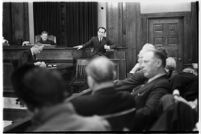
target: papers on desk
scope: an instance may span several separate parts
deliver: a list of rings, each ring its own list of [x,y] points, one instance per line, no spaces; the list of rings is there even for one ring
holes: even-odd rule
[[[18,103],[19,104],[16,103],[17,101],[16,102],[17,98],[5,97],[4,98],[4,108],[15,109],[27,109],[27,107],[25,106],[23,106]]]
[[[13,121],[9,121],[5,120],[3,121],[4,127],[5,127],[12,124]]]

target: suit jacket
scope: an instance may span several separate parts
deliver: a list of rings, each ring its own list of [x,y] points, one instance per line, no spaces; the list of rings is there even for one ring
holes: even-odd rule
[[[19,67],[25,64],[34,64],[35,61],[36,63],[36,56],[35,55],[33,56],[30,49],[28,50],[26,50],[21,53],[18,61],[18,67]]]
[[[167,94],[170,89],[170,85],[168,79],[169,78],[165,75],[164,75],[148,83],[146,83],[135,88],[133,90],[131,94],[132,94],[135,100],[134,102],[135,102],[136,111],[134,121],[135,121],[134,126],[135,130],[148,130],[155,121],[156,121],[160,114],[159,104],[160,100],[163,95]]]
[[[143,73],[141,71],[136,73],[135,73],[130,76],[130,77],[123,80],[119,80],[114,82],[115,88],[117,90],[127,91],[131,92],[133,89],[134,88],[142,84],[144,84],[144,82],[148,79],[146,78],[145,78]]]
[[[96,116],[92,117],[84,117],[77,115],[71,103],[64,103],[55,106],[43,109],[40,111],[33,117],[31,125],[27,130],[27,132],[46,132],[44,131],[50,132],[55,131],[59,132],[64,131],[107,131],[110,127],[107,121],[103,120],[103,119]]]
[[[182,102],[179,101],[175,103],[168,107],[169,108],[165,111],[164,112],[153,126],[151,129],[151,131],[171,131],[169,132],[176,131],[176,132],[183,131],[193,131],[193,130],[195,127],[195,125],[198,120],[198,116],[196,112],[188,105]]]
[[[119,92],[115,90],[112,86],[108,87],[100,89],[100,90],[94,92],[94,94],[87,95],[83,96],[81,96],[73,100],[72,99],[72,104],[73,104],[78,114],[79,114],[87,116],[98,114],[96,115],[104,115],[119,112],[129,109],[134,107],[134,99],[130,94],[129,92]]]
[[[113,45],[113,44],[108,38],[104,37],[103,37],[101,42],[100,43],[98,37],[92,37],[90,40],[83,45],[83,48],[90,47],[91,47],[95,50],[93,50],[93,55],[104,55],[106,52],[105,48],[104,50],[104,45],[108,45],[112,48],[114,48],[117,46]]]
[[[180,95],[186,99],[186,100],[191,101],[196,99],[197,97],[198,99],[198,76],[195,76],[195,75],[191,73],[182,72],[174,76],[171,80],[171,84],[172,90],[177,89],[180,91]]]

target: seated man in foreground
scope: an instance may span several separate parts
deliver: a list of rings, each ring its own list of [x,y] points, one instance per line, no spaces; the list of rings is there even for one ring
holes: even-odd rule
[[[166,55],[162,52],[158,50],[147,50],[146,52],[142,53],[142,63],[140,64],[142,73],[139,76],[136,72],[135,80],[133,77],[132,81],[128,81],[128,88],[132,87],[134,88],[131,93],[133,96],[135,100],[135,104],[136,110],[134,121],[135,121],[134,126],[134,127],[136,131],[149,130],[149,129],[158,118],[161,112],[159,108],[159,103],[162,96],[166,94],[170,91],[170,84],[167,77],[165,69],[166,63]],[[140,83],[144,81],[142,74],[143,74],[144,76],[147,80],[142,84]],[[121,89],[121,90],[125,89],[126,85],[125,81],[123,85],[125,87]],[[118,85],[116,90],[119,90],[119,86]],[[133,84],[130,82],[134,82]]]
[[[104,115],[119,112],[130,109],[134,107],[134,99],[130,94],[129,92],[119,92],[114,89],[114,86],[113,81],[116,77],[116,73],[114,63],[107,58],[102,56],[101,56],[94,59],[90,62],[86,68],[88,86],[92,91],[93,92],[89,95],[80,96],[72,100],[73,106],[74,105],[77,112],[79,114],[87,116],[94,115]]]
[[[26,104],[28,108],[33,114],[31,126],[28,127],[26,131],[31,132],[59,131],[106,131],[108,126],[108,122],[104,120],[97,116],[91,117],[83,117],[76,114],[73,107],[71,103],[63,103],[67,95],[65,88],[64,83],[61,76],[58,72],[52,70],[48,70],[43,68],[36,67],[32,65],[25,65],[16,70],[12,75],[12,83],[17,96]]]

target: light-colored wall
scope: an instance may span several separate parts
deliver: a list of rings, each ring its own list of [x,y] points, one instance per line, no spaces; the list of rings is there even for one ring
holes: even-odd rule
[[[191,2],[176,2],[172,1],[168,2],[156,2],[153,1],[149,2],[142,2],[140,3],[141,7],[141,13],[155,13],[170,12],[176,12],[191,11]]]
[[[106,27],[106,2],[99,2],[98,5],[98,27],[102,26],[100,27]]]
[[[191,11],[191,2],[189,1],[178,1],[178,2],[175,0],[175,2],[173,1],[168,2],[152,1],[150,2],[146,1],[140,2],[140,6],[141,12],[142,14],[147,13],[155,13],[172,12],[180,12]],[[107,2],[99,2],[98,5],[98,27],[101,26],[106,27],[106,15]],[[114,3],[110,3],[108,4],[112,4]],[[100,8],[103,7],[103,9]],[[115,2],[114,4],[116,4]]]
[[[34,36],[35,38],[34,33],[34,19],[33,14],[34,16],[33,11],[33,2],[28,2],[28,12],[29,16],[28,14],[29,18],[29,39],[30,43],[32,43],[33,45],[34,41]]]

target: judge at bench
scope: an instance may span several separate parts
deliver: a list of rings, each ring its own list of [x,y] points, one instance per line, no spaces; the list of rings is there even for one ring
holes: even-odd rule
[[[44,31],[42,32],[40,37],[41,37],[39,41],[36,43],[44,44],[55,45],[54,41],[48,39],[48,32]]]
[[[96,38],[95,36],[90,39],[89,41],[82,45],[75,46],[74,48],[77,48],[78,50],[84,48],[91,47],[93,48],[93,52],[92,56],[99,56],[104,55],[106,54],[106,50],[110,50],[114,48],[115,48],[115,46],[109,39],[105,37],[106,31],[107,30],[103,27],[99,27],[98,30],[97,34],[98,34]]]

